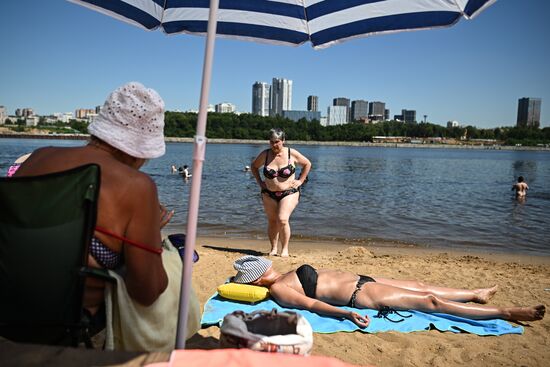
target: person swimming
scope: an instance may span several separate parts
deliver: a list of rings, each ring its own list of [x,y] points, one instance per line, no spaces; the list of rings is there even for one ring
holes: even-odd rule
[[[184,179],[188,179],[193,175],[189,173],[188,166],[186,165],[184,165],[183,168],[180,168],[180,173]]]
[[[515,189],[515,194],[517,198],[524,198],[526,195],[527,191],[529,187],[525,181],[523,176],[519,176],[516,183],[513,185],[511,190],[514,191]]]

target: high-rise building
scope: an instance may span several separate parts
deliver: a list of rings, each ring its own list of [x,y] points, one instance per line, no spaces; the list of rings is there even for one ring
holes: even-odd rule
[[[402,109],[402,113],[403,121],[406,123],[416,123],[416,110],[412,110]]]
[[[333,106],[345,106],[349,108],[350,106],[350,99],[348,98],[342,97],[338,97],[333,99]]]
[[[4,106],[0,106],[0,124],[4,124],[6,119],[7,119],[7,112],[5,107]]]
[[[541,103],[541,98],[529,98],[525,97],[519,99],[518,102],[517,127],[534,127],[538,128],[540,125]]]
[[[368,117],[368,101],[362,100],[356,100],[351,102],[351,121],[357,121]]]
[[[346,122],[349,122],[350,120],[350,99],[343,97],[338,97],[333,99],[333,106],[345,106],[346,108]]]
[[[89,115],[94,115],[95,113],[95,109],[84,109],[83,108],[75,110],[75,118],[80,119],[84,119],[88,118]]]
[[[384,115],[384,119],[385,121],[389,121],[390,119],[390,111],[389,109],[385,109]]]
[[[374,102],[370,102],[369,105],[369,119],[375,121],[380,121],[384,119],[385,113],[385,102],[376,101]]]
[[[281,78],[273,78],[272,81],[271,93],[270,110],[270,116],[282,115],[282,111],[292,109],[292,80]]]
[[[267,83],[258,81],[253,84],[252,91],[252,114],[263,116],[269,116],[270,104],[270,94],[271,86]]]
[[[348,122],[347,117],[348,108],[345,106],[329,106],[327,110],[327,126],[330,126],[346,124]]]
[[[318,96],[309,95],[307,99],[307,110],[310,111],[316,112],[319,111],[318,108]]]

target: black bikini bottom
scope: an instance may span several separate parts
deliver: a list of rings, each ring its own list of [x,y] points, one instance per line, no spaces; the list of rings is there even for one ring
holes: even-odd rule
[[[287,196],[295,193],[300,191],[299,188],[292,188],[287,190],[281,191],[271,191],[265,188],[260,192],[268,194],[269,197],[274,200],[278,202]]]
[[[353,293],[347,306],[354,308],[356,307],[355,303],[357,294],[362,286],[364,284],[368,282],[375,282],[375,281],[372,277],[363,275],[359,275],[359,280],[357,281],[356,288]]]

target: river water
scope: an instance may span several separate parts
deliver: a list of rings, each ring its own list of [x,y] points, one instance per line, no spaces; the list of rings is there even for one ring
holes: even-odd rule
[[[308,184],[304,188],[300,202],[291,219],[293,236],[321,240],[385,240],[435,248],[519,253],[534,255],[550,255],[550,153],[542,151],[525,151],[358,147],[293,145],[314,164]],[[267,144],[208,144],[204,165],[198,235],[266,238],[266,222],[257,185],[251,174],[242,170],[261,150],[267,148]],[[185,227],[190,182],[185,182],[179,175],[170,173],[170,166],[192,165],[192,143],[168,143],[166,156],[147,162],[143,169],[157,182],[161,202],[177,212],[167,230],[182,231]],[[84,141],[16,139],[0,139],[0,171],[4,176],[10,163],[19,156],[43,145],[69,146],[82,145]],[[511,187],[518,175],[523,175],[530,187],[526,200],[520,202],[514,198]]]

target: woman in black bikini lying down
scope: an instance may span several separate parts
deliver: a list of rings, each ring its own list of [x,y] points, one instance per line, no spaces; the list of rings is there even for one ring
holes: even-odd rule
[[[334,306],[350,306],[356,308],[367,308],[381,310],[389,308],[396,310],[416,310],[429,313],[445,313],[472,319],[488,319],[499,318],[507,320],[530,321],[543,319],[545,312],[545,305],[529,307],[499,307],[480,305],[487,303],[497,290],[497,286],[470,290],[440,287],[429,285],[416,281],[407,281],[357,275],[351,272],[336,270],[317,270],[308,265],[302,265],[297,270],[282,274],[273,269],[270,260],[260,257],[246,255],[235,261],[234,268],[238,271],[232,282],[250,284],[268,287],[271,295],[281,306],[304,309],[324,315],[347,318],[360,327],[368,327],[369,317]],[[477,305],[464,303],[474,301]]]
[[[296,150],[284,147],[285,135],[281,129],[271,129],[269,135],[270,149],[263,150],[254,160],[251,165],[251,171],[261,189],[263,205],[268,219],[268,235],[271,247],[269,255],[277,255],[278,242],[281,241],[281,256],[285,257],[289,256],[288,246],[291,233],[289,222],[290,216],[298,203],[300,194],[300,187],[305,181],[311,168],[311,162]],[[296,165],[301,166],[300,179],[295,178]],[[263,165],[263,181],[260,175],[259,170]]]

